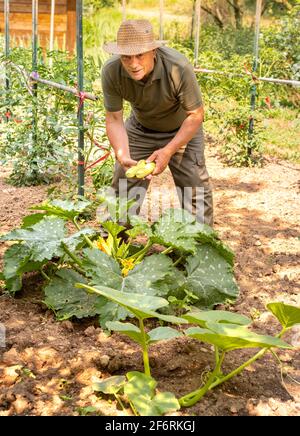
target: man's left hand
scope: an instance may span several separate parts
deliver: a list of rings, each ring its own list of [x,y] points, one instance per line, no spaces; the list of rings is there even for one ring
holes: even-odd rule
[[[147,178],[152,178],[150,177],[156,175],[157,175],[163,172],[168,165],[169,162],[172,156],[172,154],[164,148],[162,148],[152,153],[148,159],[147,157],[147,163],[154,162],[155,162],[156,166],[151,176],[148,176]]]

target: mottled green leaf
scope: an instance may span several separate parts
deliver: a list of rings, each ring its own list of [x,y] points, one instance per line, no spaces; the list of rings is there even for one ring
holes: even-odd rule
[[[6,282],[6,286],[8,290],[12,293],[19,291],[22,287],[22,275],[27,272],[39,270],[43,264],[42,262],[35,262],[30,260],[31,254],[30,248],[23,244],[14,244],[7,249],[4,255],[4,260],[3,276]]]
[[[29,247],[31,254],[31,260],[42,262],[45,260],[50,260],[54,257],[60,257],[65,253],[61,247],[63,242],[72,252],[81,243],[83,234],[92,234],[95,232],[90,229],[84,229],[70,236],[66,236],[65,222],[63,219],[50,216],[46,216],[45,218],[31,227],[28,227],[24,229],[17,229],[0,238],[2,240],[8,240],[24,242]]]
[[[145,235],[149,237],[153,236],[152,235],[152,231],[151,226],[140,217],[136,215],[131,215],[130,217],[129,215],[129,220],[130,224],[134,227],[131,229],[126,231],[126,232],[131,238],[135,238],[139,235]]]
[[[132,292],[149,295],[166,296],[169,291],[169,286],[165,282],[168,276],[172,279],[176,271],[170,258],[162,254],[154,254],[147,257],[139,264],[135,268],[129,272],[128,276],[124,280],[123,292]]]
[[[65,320],[74,316],[78,318],[93,316],[99,314],[99,308],[102,298],[96,295],[87,293],[83,290],[75,287],[75,283],[86,283],[86,279],[75,271],[66,269],[62,269],[54,276],[44,290],[45,292],[45,304],[54,311],[59,320]]]
[[[195,303],[196,306],[206,308],[222,303],[228,300],[233,301],[238,295],[238,287],[234,278],[232,268],[228,262],[221,256],[213,246],[205,244],[207,245],[198,246],[197,251],[195,256],[188,256],[186,265],[187,277],[185,288],[190,291],[198,297],[198,299]]]
[[[200,229],[200,224],[196,223],[195,218],[192,218],[186,211],[173,209],[166,212],[153,227],[154,229],[151,240],[155,243],[181,251],[188,253],[195,253],[197,243],[195,238]],[[193,220],[193,225],[190,221]]]

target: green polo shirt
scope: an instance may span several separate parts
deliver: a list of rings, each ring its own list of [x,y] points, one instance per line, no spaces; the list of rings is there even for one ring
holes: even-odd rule
[[[179,128],[187,116],[186,111],[190,111],[202,106],[202,101],[200,89],[195,76],[192,66],[184,55],[171,48],[166,47],[162,47],[157,50],[156,62],[153,70],[146,82],[138,81],[132,79],[123,67],[119,56],[113,56],[104,64],[102,72],[102,86],[104,97],[104,104],[107,111],[114,112],[122,110],[123,104],[123,99],[131,103],[133,113],[140,124],[149,129],[162,132],[169,132]]]

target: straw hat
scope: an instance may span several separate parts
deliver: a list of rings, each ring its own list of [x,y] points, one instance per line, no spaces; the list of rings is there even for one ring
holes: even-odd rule
[[[103,45],[104,50],[111,54],[128,55],[135,55],[147,52],[162,46],[163,42],[155,40],[151,23],[147,20],[141,20],[128,20],[123,22],[120,27],[117,34],[117,42],[110,42]]]

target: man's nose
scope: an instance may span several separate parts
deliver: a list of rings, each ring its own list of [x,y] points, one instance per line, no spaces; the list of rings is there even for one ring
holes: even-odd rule
[[[130,60],[130,65],[132,68],[139,65],[139,61],[137,56],[132,56]]]

